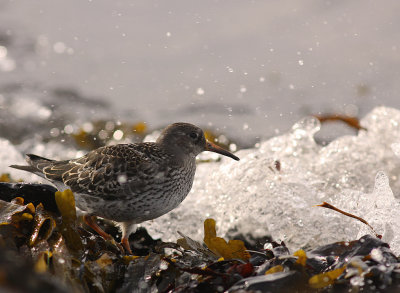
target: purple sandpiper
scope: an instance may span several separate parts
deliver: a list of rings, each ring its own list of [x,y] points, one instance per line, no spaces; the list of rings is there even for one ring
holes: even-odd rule
[[[194,125],[186,123],[174,123],[164,129],[156,142],[148,142],[129,144],[120,144],[102,147],[96,149],[77,159],[57,161],[30,154],[26,155],[29,166],[12,165],[10,167],[34,173],[50,181],[60,190],[71,189],[74,194],[77,207],[85,212],[84,221],[104,238],[112,238],[96,224],[94,216],[98,216],[118,223],[122,231],[121,243],[127,252],[131,253],[128,238],[136,224],[162,216],[175,208],[184,200],[191,189],[195,173],[196,165],[195,159],[198,154],[204,151],[212,151],[239,160],[237,156],[206,140],[203,130]]]

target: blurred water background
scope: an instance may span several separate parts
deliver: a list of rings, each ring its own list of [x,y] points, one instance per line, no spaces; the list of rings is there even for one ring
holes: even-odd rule
[[[287,1],[118,1],[0,0],[0,174],[11,172],[11,177],[37,183],[37,176],[7,168],[11,164],[24,164],[23,153],[33,153],[55,159],[75,158],[102,144],[141,140],[145,134],[176,121],[191,122],[213,131],[221,142],[234,151],[239,147],[240,162],[223,161],[199,165],[192,192],[179,208],[153,222],[144,224],[153,235],[169,241],[177,237],[177,229],[200,240],[202,233],[201,223],[208,217],[216,218],[223,236],[240,232],[262,237],[266,233],[283,240],[292,248],[312,246],[336,240],[351,240],[371,232],[341,216],[312,207],[327,200],[346,210],[365,217],[399,253],[399,229],[400,111],[388,107],[400,108],[400,33],[400,1]],[[320,126],[317,120],[303,117],[312,114],[337,114],[362,117],[361,124],[369,130],[357,132],[341,123]],[[142,135],[128,137],[133,130]],[[323,141],[332,143],[322,146]]]
[[[399,90],[400,86],[400,19],[398,15],[400,4],[397,0],[380,2],[359,0],[353,1],[209,1],[127,1],[94,0],[90,1],[24,0],[16,1],[0,0],[0,120],[2,136],[26,139],[27,134],[55,131],[72,122],[79,124],[101,118],[132,122],[145,121],[151,130],[176,121],[190,122],[225,133],[245,146],[251,146],[261,138],[266,138],[287,130],[304,115],[322,113],[337,113],[362,117],[378,104],[400,108]],[[324,135],[329,138],[352,131],[334,126]]]

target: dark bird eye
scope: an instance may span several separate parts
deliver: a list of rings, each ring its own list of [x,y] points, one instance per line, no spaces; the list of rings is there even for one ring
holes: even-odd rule
[[[194,140],[198,138],[198,133],[194,132],[192,132],[188,135],[193,139],[194,139]]]

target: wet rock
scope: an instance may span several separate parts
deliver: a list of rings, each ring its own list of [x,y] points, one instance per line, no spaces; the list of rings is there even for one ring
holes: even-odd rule
[[[59,213],[55,199],[54,195],[57,190],[56,188],[50,185],[42,184],[13,183],[12,183],[0,182],[0,199],[8,202],[17,197],[22,197],[26,203],[31,202],[35,206],[42,203],[45,209],[55,213]]]

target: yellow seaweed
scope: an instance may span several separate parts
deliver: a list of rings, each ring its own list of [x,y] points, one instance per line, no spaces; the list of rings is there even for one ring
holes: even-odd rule
[[[61,214],[62,220],[60,227],[60,231],[66,241],[68,247],[69,247],[76,251],[81,251],[83,248],[82,242],[79,233],[77,232],[75,200],[72,191],[69,189],[65,189],[67,190],[61,192],[57,191],[55,194],[55,198],[57,206]]]
[[[55,221],[44,209],[42,204],[39,204],[36,208],[36,212],[34,218],[34,224],[32,233],[30,237],[29,244],[31,247],[35,245],[39,239],[47,240],[52,234],[53,231],[56,226],[56,222]]]
[[[103,268],[112,264],[114,262],[108,253],[105,253],[101,255],[101,257],[96,260],[96,262],[99,266],[99,267],[103,269]]]
[[[70,189],[66,189],[64,192],[58,191],[55,194],[55,198],[57,206],[62,216],[62,218],[63,222],[68,223],[75,223],[76,221],[76,211],[74,195]]]
[[[236,258],[244,260],[250,260],[250,255],[247,251],[246,247],[244,245],[243,241],[239,240],[231,240],[227,243],[225,239],[216,236],[216,223],[214,219],[206,219],[204,223],[204,242],[211,251],[217,255],[222,257],[225,259],[232,259]]]
[[[48,269],[49,261],[52,256],[52,253],[49,251],[43,251],[39,256],[34,266],[35,271],[39,273],[43,273],[47,271]]]
[[[302,265],[304,267],[306,266],[307,256],[306,257],[306,252],[303,250],[301,249],[297,251],[292,255],[299,257],[298,258],[296,261],[296,263]]]
[[[35,213],[35,209],[32,204],[24,205],[23,204],[23,200],[22,203],[18,199],[18,204],[11,202],[0,201],[0,225],[5,225],[12,224],[17,225],[20,221],[25,220],[29,220],[33,218],[32,213],[33,215]],[[28,216],[28,214],[32,214],[31,215],[32,216]]]
[[[309,280],[309,285],[313,288],[323,288],[330,285],[334,283],[337,278],[345,271],[346,267],[347,266],[343,266],[343,267],[330,271],[312,276]]]
[[[147,128],[147,127],[146,123],[142,122],[137,122],[139,123],[134,124],[132,127],[133,132],[135,132],[139,134],[144,134],[146,132]]]
[[[278,272],[282,272],[284,271],[284,267],[281,265],[277,265],[273,267],[272,267],[265,272],[265,275],[273,274]]]
[[[9,174],[7,173],[3,173],[1,174],[0,175],[0,182],[11,182],[11,179]]]
[[[140,256],[130,255],[126,255],[122,257],[123,262],[127,265],[128,264],[132,261],[136,259],[140,258]]]

